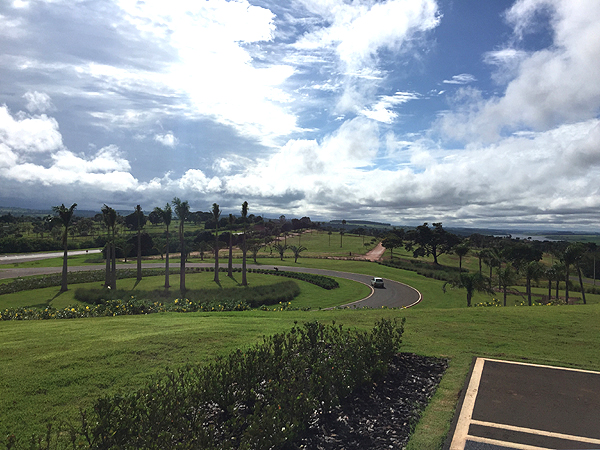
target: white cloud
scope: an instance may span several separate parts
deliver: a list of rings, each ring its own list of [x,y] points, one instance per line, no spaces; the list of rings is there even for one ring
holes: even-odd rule
[[[171,133],[173,132],[169,132],[165,134],[156,134],[153,139],[157,142],[161,143],[163,145],[168,147],[173,148],[179,143],[179,140]]]
[[[350,3],[339,0],[302,0],[301,3],[311,12],[321,17],[329,25],[313,30],[296,43],[297,48],[305,49],[334,48],[339,58],[349,71],[358,70],[365,66],[370,66],[378,51],[384,49],[399,49],[416,33],[431,30],[439,24],[437,4],[432,0],[410,1],[391,0],[383,3],[361,0]]]
[[[440,123],[442,131],[449,137],[455,139],[496,139],[504,132],[516,131],[522,128],[541,130],[550,129],[564,122],[572,123],[597,116],[600,106],[600,2],[594,1],[565,2],[558,0],[520,0],[506,14],[518,38],[526,31],[528,26],[540,11],[550,15],[549,25],[553,31],[554,42],[550,47],[526,54],[520,53],[513,54],[517,67],[512,67],[510,73],[515,74],[502,96],[485,99],[471,91],[471,101],[464,102],[458,112],[446,114]],[[509,60],[510,53],[505,53],[504,60]],[[498,61],[499,53],[494,55]]]
[[[411,92],[403,92],[399,91],[392,96],[381,96],[378,102],[369,109],[364,109],[360,112],[370,119],[385,123],[392,123],[397,117],[399,114],[392,110],[395,106],[403,104],[411,100],[419,99],[420,97],[417,93]]]
[[[463,74],[455,75],[449,80],[443,80],[443,83],[448,84],[457,84],[462,85],[471,83],[477,81],[477,80],[473,75],[465,73],[461,73]]]
[[[38,116],[28,116],[24,113],[20,113],[13,117],[7,107],[4,105],[0,107],[0,143],[3,143],[13,151],[25,154],[30,153],[51,152],[59,149],[63,147],[62,138],[57,121],[43,114]]]
[[[23,95],[23,96],[27,101],[26,109],[31,113],[42,113],[54,110],[54,107],[51,100],[50,96],[44,93],[34,91],[32,92],[30,91]]]

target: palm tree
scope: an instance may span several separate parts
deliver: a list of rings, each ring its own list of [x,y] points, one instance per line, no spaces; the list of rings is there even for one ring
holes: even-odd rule
[[[218,232],[218,228],[219,220],[221,213],[218,203],[213,203],[212,208],[212,212],[215,223],[215,242],[214,249],[215,257],[214,280],[217,283],[219,283],[219,249]]]
[[[287,245],[286,245],[279,242],[273,246],[275,250],[279,253],[281,261],[283,261],[283,256],[286,249],[288,248]]]
[[[63,203],[61,206],[55,206],[51,209],[59,215],[53,219],[59,222],[64,228],[62,237],[63,249],[64,250],[63,257],[62,280],[61,283],[61,292],[68,291],[67,278],[68,267],[67,269],[68,248],[67,244],[68,230],[74,211],[77,205],[76,202],[67,209]]]
[[[116,245],[115,240],[117,219],[117,215],[116,211],[105,204],[101,209],[104,222],[107,227],[108,238],[107,245],[106,267],[105,286],[116,290]]]
[[[446,286],[449,285],[453,287],[463,288],[466,289],[467,295],[467,307],[471,306],[472,298],[475,292],[493,293],[489,285],[489,282],[486,277],[477,272],[473,273],[461,273],[459,280],[446,282],[442,287],[444,292],[446,292]]]
[[[499,284],[503,292],[503,306],[506,306],[507,300],[507,291],[508,287],[515,284],[518,280],[518,276],[517,272],[510,264],[506,264],[506,266],[498,272]]]
[[[178,197],[174,197],[173,202],[175,212],[179,220],[179,236],[181,253],[180,262],[180,292],[184,293],[186,289],[185,284],[185,269],[186,253],[184,235],[184,222],[189,217],[190,209],[188,201],[181,201]]]
[[[533,280],[538,281],[543,272],[543,269],[541,265],[538,261],[531,261],[524,266],[523,265],[522,271],[526,278],[526,290],[528,298],[528,305],[532,307],[532,303],[531,282]]]
[[[136,225],[137,231],[137,281],[141,281],[142,277],[142,266],[141,259],[142,254],[141,249],[141,230],[145,223],[145,219],[144,214],[140,205],[138,204],[134,211],[137,221],[137,227]]]
[[[468,244],[464,242],[454,247],[454,252],[459,258],[459,271],[462,271],[462,258],[467,255],[471,248],[467,245]]]
[[[295,260],[295,263],[297,263],[297,260],[301,252],[307,250],[307,248],[303,246],[289,246],[289,249],[293,252]]]
[[[565,279],[566,287],[565,302],[568,303],[568,292],[569,286],[568,286],[570,274],[569,273],[569,269],[570,265],[575,265],[578,274],[583,303],[586,304],[585,292],[583,282],[580,265],[581,262],[585,253],[585,247],[580,243],[576,243],[568,246],[563,254],[563,258],[562,260],[565,266],[565,272],[566,274]]]
[[[163,210],[159,207],[155,207],[154,211],[155,211],[166,225],[166,250],[165,273],[165,284],[164,286],[166,290],[170,287],[169,278],[169,229],[172,219],[172,208],[168,202]]]
[[[235,216],[234,218],[233,214],[229,214],[228,222],[230,235],[229,236],[229,249],[228,272],[228,276],[231,277],[233,276],[232,252],[233,246],[233,229],[235,221]]]
[[[247,286],[247,276],[246,259],[247,255],[246,236],[247,221],[248,211],[248,204],[245,200],[243,204],[242,203],[241,215],[243,227],[242,248],[242,286]]]

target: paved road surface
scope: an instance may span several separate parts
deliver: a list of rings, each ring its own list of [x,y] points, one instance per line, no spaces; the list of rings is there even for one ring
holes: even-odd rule
[[[355,308],[379,308],[384,307],[395,308],[408,307],[418,303],[421,299],[420,292],[409,286],[398,282],[386,279],[384,289],[372,289],[372,293],[367,298],[344,306]],[[344,278],[370,285],[371,276],[330,270],[285,266],[281,266],[279,270],[310,273]],[[4,269],[0,267],[0,279],[61,273],[62,267],[18,268],[8,268]],[[80,266],[68,267],[69,272],[78,271],[105,270],[105,265],[94,265],[90,266]],[[272,270],[277,266],[248,264],[248,268]],[[187,263],[186,267],[213,267],[213,263]],[[143,268],[160,268],[165,266],[160,263],[143,264]],[[119,264],[117,268],[136,268],[135,262],[131,264]],[[239,264],[234,267],[241,267]]]
[[[600,373],[589,371],[480,358],[476,358],[462,402],[458,407],[452,441],[447,443],[445,448],[451,450],[467,450],[600,449]]]
[[[0,255],[0,265],[3,264],[15,263],[32,261],[46,259],[61,257],[63,256],[63,252],[40,253],[28,254],[4,255]],[[69,256],[72,256],[88,254],[98,254],[102,251],[98,249],[92,249],[90,250],[70,250],[68,253]]]

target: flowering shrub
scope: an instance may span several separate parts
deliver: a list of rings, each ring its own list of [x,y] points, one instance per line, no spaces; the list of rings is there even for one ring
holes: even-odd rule
[[[502,306],[502,304],[500,300],[495,298],[493,298],[492,301],[481,302],[474,304],[473,305],[473,306],[478,307],[497,307]]]

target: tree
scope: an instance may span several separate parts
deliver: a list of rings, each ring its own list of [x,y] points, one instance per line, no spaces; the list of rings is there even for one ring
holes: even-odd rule
[[[382,241],[382,246],[385,248],[390,250],[391,259],[393,260],[393,249],[396,248],[401,248],[403,244],[403,240],[400,237],[393,233],[389,233]]]
[[[433,223],[433,228],[430,228],[427,222],[417,228],[406,233],[406,236],[409,241],[406,246],[407,250],[412,251],[414,257],[432,256],[434,260],[434,265],[439,265],[438,258],[441,255],[447,253],[459,242],[459,237],[444,230],[441,223]]]
[[[459,244],[454,247],[454,252],[459,258],[459,271],[462,271],[462,258],[466,256],[470,250],[470,248],[467,243],[463,242],[464,243]]]
[[[521,267],[523,274],[526,278],[526,291],[528,299],[528,305],[532,307],[532,303],[531,282],[533,280],[538,281],[543,272],[543,269],[541,265],[538,261],[531,261]]]
[[[506,306],[507,300],[507,291],[508,287],[514,285],[518,280],[518,275],[516,270],[510,264],[506,264],[505,267],[500,269],[498,273],[499,284],[503,292],[503,306]]]
[[[140,205],[138,204],[135,209],[134,213],[136,217],[137,241],[137,281],[141,281],[142,277],[142,267],[141,258],[142,254],[141,237],[141,231],[145,223],[145,218],[144,214]]]
[[[489,283],[486,277],[477,272],[473,273],[461,273],[459,280],[446,282],[443,286],[443,291],[446,292],[446,286],[449,285],[453,287],[462,288],[466,290],[467,294],[467,307],[471,307],[472,298],[475,292],[493,293],[489,286]]]
[[[106,248],[106,267],[105,286],[116,290],[116,245],[115,240],[117,219],[117,215],[116,211],[105,204],[102,208],[103,219],[107,229],[108,238]]]
[[[67,276],[68,268],[67,264],[68,254],[68,247],[67,242],[69,226],[73,216],[74,211],[77,205],[78,204],[74,203],[68,208],[63,204],[60,206],[55,206],[51,209],[58,215],[55,219],[64,228],[62,236],[63,250],[63,264],[62,271],[61,292],[68,291],[67,280]]]
[[[184,223],[190,213],[190,209],[188,201],[182,201],[176,196],[173,201],[175,212],[179,220],[179,235],[181,255],[180,258],[180,291],[182,294],[186,292],[185,279],[185,269],[186,253],[184,235]]]
[[[166,254],[165,267],[165,284],[164,286],[166,290],[170,287],[169,278],[170,273],[169,264],[169,229],[172,219],[172,208],[168,202],[163,210],[159,207],[155,207],[153,212],[160,217],[161,221],[166,225],[166,245],[165,250]]]
[[[273,246],[274,249],[279,253],[281,261],[283,261],[284,252],[287,250],[288,246],[279,242],[274,245]]]
[[[491,283],[493,271],[493,267],[501,267],[501,260],[497,250],[491,247],[483,249],[479,252],[479,256],[488,267],[489,269],[489,277],[488,279],[491,287]]]
[[[241,217],[243,226],[242,247],[242,286],[247,286],[247,276],[246,259],[247,253],[246,238],[246,234],[248,211],[248,204],[245,200],[242,205],[241,213]]]
[[[295,263],[297,263],[297,260],[300,255],[300,253],[306,250],[307,250],[307,248],[303,246],[289,246],[289,249],[293,252],[295,260]]]
[[[576,243],[568,246],[563,253],[562,261],[565,266],[565,279],[566,287],[565,302],[568,303],[568,296],[570,273],[570,266],[573,265],[576,267],[579,279],[583,303],[586,304],[585,292],[583,282],[580,265],[586,251],[584,245],[580,243]]]
[[[211,213],[212,211],[213,218],[215,222],[215,237],[214,252],[215,256],[214,277],[214,281],[219,284],[219,244],[218,240],[219,220],[221,213],[218,203],[213,203]]]
[[[248,249],[251,253],[253,258],[254,263],[257,263],[257,256],[259,252],[263,247],[264,245],[260,239],[254,239],[250,241],[248,241]]]
[[[232,258],[233,250],[233,230],[235,222],[235,218],[233,214],[229,214],[229,218],[228,223],[229,227],[229,248],[228,271],[228,275],[229,277],[233,277],[233,261],[232,263],[233,257]]]

